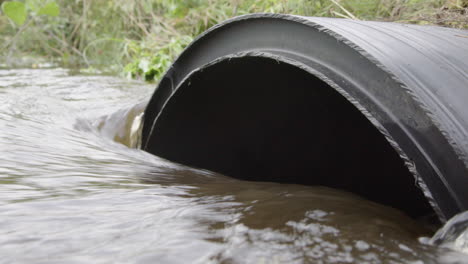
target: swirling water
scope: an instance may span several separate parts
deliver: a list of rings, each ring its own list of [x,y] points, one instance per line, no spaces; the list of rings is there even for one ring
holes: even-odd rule
[[[190,168],[157,157],[132,147],[137,140],[131,132],[155,86],[108,76],[75,75],[64,69],[15,69],[0,71],[0,263],[415,263],[467,263],[466,255],[447,249],[420,243],[418,238],[432,235],[430,230],[396,210],[376,204],[349,193],[322,187],[241,181],[207,171]]]

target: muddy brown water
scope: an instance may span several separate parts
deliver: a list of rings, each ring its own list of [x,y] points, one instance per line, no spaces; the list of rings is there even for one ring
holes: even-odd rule
[[[324,187],[241,181],[207,171],[190,168],[153,156],[134,147],[137,141],[136,134],[131,132],[155,86],[109,76],[75,75],[64,69],[2,69],[0,76],[0,263],[414,263],[468,263],[467,256],[459,252],[422,243],[425,237],[430,237],[433,231],[399,211],[366,200],[353,194]]]

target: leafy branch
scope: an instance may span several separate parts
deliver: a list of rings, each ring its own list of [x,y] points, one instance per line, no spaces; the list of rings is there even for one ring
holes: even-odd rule
[[[47,1],[46,3],[42,3],[38,0],[30,0],[25,3],[18,1],[9,1],[5,2],[1,5],[1,9],[3,13],[12,23],[18,30],[11,40],[4,45],[2,49],[8,49],[6,60],[9,61],[15,47],[16,41],[21,34],[36,18],[40,16],[57,17],[60,13],[60,9],[58,5],[55,1]]]

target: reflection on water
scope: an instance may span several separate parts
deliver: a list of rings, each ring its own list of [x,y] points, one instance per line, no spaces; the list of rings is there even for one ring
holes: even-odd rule
[[[133,119],[139,118],[154,86],[104,76],[74,76],[62,69],[25,70],[0,70],[0,247],[1,263],[103,263],[124,262],[149,263],[463,263],[466,256],[460,253],[417,242],[420,236],[430,236],[431,232],[398,211],[365,200],[352,194],[328,188],[242,181],[172,163],[128,146],[135,146],[137,141],[134,131],[138,130]]]

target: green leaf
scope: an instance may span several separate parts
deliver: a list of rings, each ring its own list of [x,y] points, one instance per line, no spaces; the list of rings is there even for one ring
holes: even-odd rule
[[[26,8],[36,13],[38,12],[40,5],[39,0],[25,0],[25,2]]]
[[[42,7],[39,11],[38,14],[41,15],[53,16],[54,17],[59,15],[60,11],[58,4],[54,1],[50,1]]]
[[[27,16],[26,9],[24,3],[16,1],[12,1],[8,2],[4,2],[2,5],[2,10],[5,15],[15,23],[20,26],[20,25],[24,24],[25,21]]]

